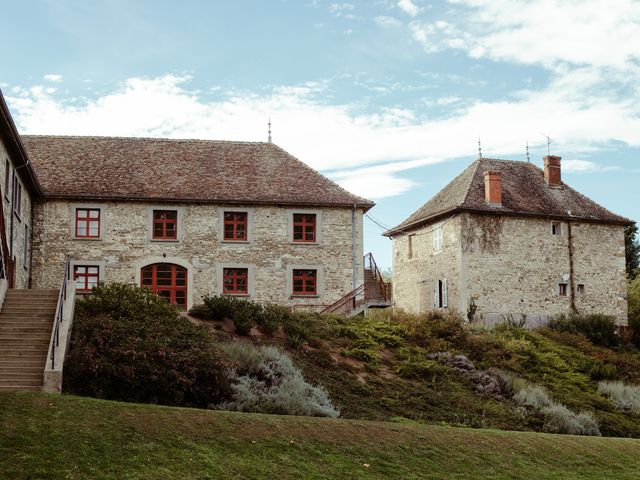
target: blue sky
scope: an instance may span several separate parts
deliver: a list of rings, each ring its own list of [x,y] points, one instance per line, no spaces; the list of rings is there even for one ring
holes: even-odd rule
[[[525,144],[529,143],[531,159],[539,165],[547,147],[544,133],[552,138],[551,152],[563,157],[564,181],[615,212],[640,221],[640,94],[640,3],[636,1],[574,1],[454,0],[435,2],[416,0],[380,0],[341,2],[317,0],[154,1],[146,0],[38,0],[3,3],[3,54],[0,83],[21,133],[117,135],[266,141],[267,118],[273,119],[273,141],[350,190],[377,202],[370,215],[389,227],[401,222],[476,158],[479,136],[484,156],[525,160]],[[390,241],[380,236],[380,228],[366,218],[365,245],[385,268],[391,264]]]

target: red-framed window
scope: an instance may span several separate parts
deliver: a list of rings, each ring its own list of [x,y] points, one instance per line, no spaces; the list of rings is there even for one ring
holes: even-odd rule
[[[293,269],[293,295],[317,295],[317,270],[313,269]]]
[[[173,240],[177,239],[177,222],[178,212],[175,210],[153,210],[153,232],[152,239],[164,239]]]
[[[99,267],[94,265],[74,265],[74,277],[76,292],[83,293],[89,292],[99,283]]]
[[[237,294],[244,295],[248,294],[248,268],[223,268],[223,294]]]
[[[224,212],[224,240],[239,241],[246,241],[248,238],[247,234],[248,230],[248,212]]]
[[[151,289],[153,293],[165,298],[171,303],[179,306],[185,310],[187,307],[187,269],[178,265],[166,263],[159,263],[146,266],[141,269],[141,286]]]
[[[316,242],[316,214],[293,214],[293,242]]]
[[[100,209],[93,209],[80,208],[76,209],[75,230],[75,234],[77,238],[99,238],[100,236],[101,221],[100,214]]]

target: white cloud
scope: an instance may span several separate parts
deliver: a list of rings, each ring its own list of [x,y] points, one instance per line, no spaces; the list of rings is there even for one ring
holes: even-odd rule
[[[589,90],[596,81],[586,69],[556,78],[545,90],[519,92],[508,100],[492,102],[482,101],[466,102],[443,117],[425,120],[421,112],[403,108],[385,108],[373,113],[364,113],[359,106],[350,104],[331,104],[326,102],[328,82],[310,82],[295,86],[281,86],[263,95],[245,91],[229,92],[222,100],[208,101],[189,88],[190,77],[170,75],[153,78],[130,78],[112,92],[91,100],[63,99],[60,94],[40,86],[12,89],[8,100],[21,133],[45,134],[144,136],[265,141],[267,134],[267,118],[272,118],[274,141],[316,169],[326,172],[343,185],[366,197],[379,198],[400,193],[416,186],[412,180],[404,177],[411,169],[455,158],[475,156],[478,136],[482,136],[484,156],[510,157],[515,152],[523,152],[527,138],[532,149],[541,147],[546,143],[540,132],[553,136],[555,152],[591,152],[614,141],[640,146],[640,101],[636,99],[614,100],[605,93],[598,96]],[[568,170],[586,169],[585,164],[574,163]],[[609,167],[603,159],[601,167]],[[444,104],[456,100],[444,99]]]
[[[413,17],[417,16],[421,12],[421,8],[414,4],[412,0],[399,0],[398,7],[407,14]]]
[[[604,166],[596,162],[584,160],[568,159],[562,161],[562,168],[563,172],[572,173],[592,173],[621,170],[620,167],[612,165],[608,166]]]
[[[402,22],[395,18],[390,16],[377,16],[374,18],[374,22],[381,27],[386,28],[391,28],[400,27],[402,24]]]
[[[55,74],[47,74],[43,77],[45,81],[54,82],[61,82],[63,77],[61,76],[63,75]]]

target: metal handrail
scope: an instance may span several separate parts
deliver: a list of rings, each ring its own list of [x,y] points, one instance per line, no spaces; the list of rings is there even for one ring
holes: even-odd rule
[[[342,297],[337,301],[320,312],[321,314],[335,313],[339,313],[344,310],[343,314],[355,309],[366,301],[365,296],[365,285],[362,284]],[[359,301],[357,298],[361,297]]]
[[[59,338],[60,324],[62,320],[64,311],[64,305],[67,299],[67,282],[70,278],[70,271],[71,257],[67,256],[65,264],[65,272],[58,298],[53,330],[53,334],[50,351],[51,369],[55,369],[55,351],[59,344]]]
[[[376,282],[379,291],[382,295],[385,301],[390,301],[389,288],[389,284],[384,281],[371,252],[364,256],[364,270],[370,270],[374,279]],[[370,266],[367,268],[367,264]]]

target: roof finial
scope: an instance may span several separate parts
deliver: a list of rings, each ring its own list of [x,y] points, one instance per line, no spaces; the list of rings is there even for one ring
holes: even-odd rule
[[[526,156],[527,162],[531,162],[530,158],[529,149],[528,141],[527,139],[526,146]]]
[[[269,116],[268,125],[268,142],[271,143],[272,143],[271,126],[271,121]]]
[[[544,133],[542,134],[547,140],[548,154],[550,157],[550,145],[552,142],[551,138],[545,134]]]
[[[481,141],[480,136],[478,139],[478,146],[479,158],[483,158],[482,156]]]

